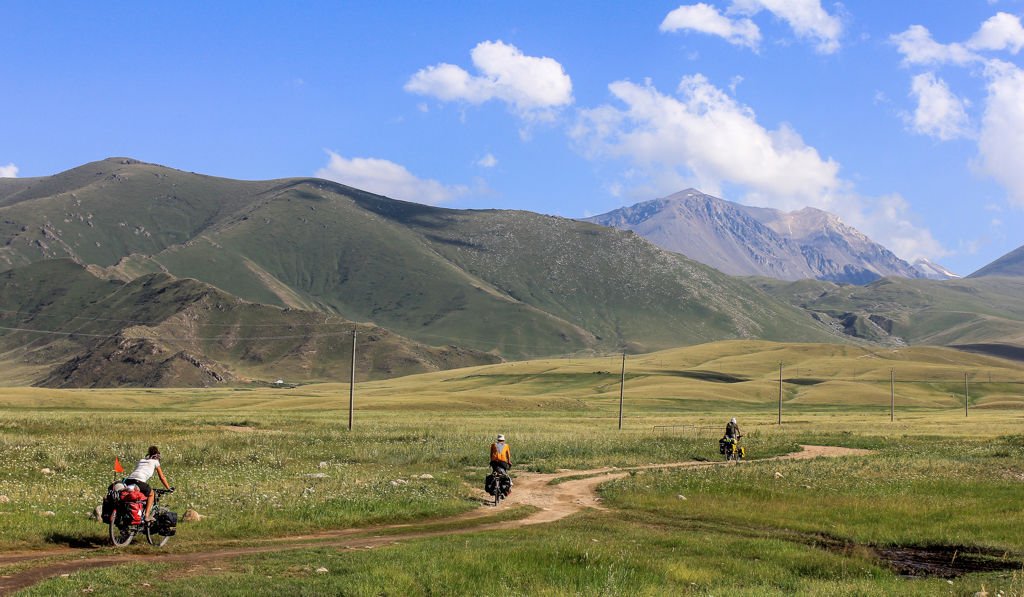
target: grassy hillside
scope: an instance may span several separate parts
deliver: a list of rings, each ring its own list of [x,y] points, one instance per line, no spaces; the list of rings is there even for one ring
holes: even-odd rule
[[[731,414],[749,422],[775,423],[778,400],[779,362],[783,363],[785,418],[805,413],[873,413],[887,422],[890,403],[890,371],[894,371],[898,420],[901,412],[937,409],[963,418],[963,375],[969,374],[972,412],[1024,408],[1024,373],[1017,362],[940,347],[878,349],[830,344],[793,344],[756,341],[725,341],[627,357],[625,391],[626,417],[697,416]],[[514,413],[524,421],[517,434],[528,433],[532,413],[557,411],[567,418],[616,419],[618,406],[621,356],[505,362],[357,384],[357,409],[364,413],[448,412],[480,417],[493,425],[495,414]],[[104,410],[145,409],[191,413],[199,409],[223,414],[226,421],[239,414],[247,416],[276,412],[321,411],[326,407],[346,410],[347,384],[326,383],[291,389],[266,388],[148,391],[131,389],[91,392],[10,388],[0,391],[0,406],[7,408],[77,409],[87,400],[89,407]]]
[[[986,408],[1024,407],[1024,373],[1017,362],[940,347],[884,349],[826,344],[787,344],[758,341],[725,341],[668,350],[627,358],[625,392],[630,413],[674,412],[678,414],[728,410],[748,416],[771,414],[777,409],[779,364],[783,364],[785,410],[876,408],[887,414],[890,401],[890,370],[894,370],[899,408],[918,407],[963,408],[963,373],[970,374],[972,406]],[[452,372],[420,375],[361,387],[360,394],[379,409],[415,402],[422,408],[438,408],[444,404],[459,404],[461,408],[523,408],[600,411],[614,416],[618,405],[621,357],[551,359],[490,365]]]
[[[290,382],[347,379],[350,370],[352,329],[358,332],[357,378],[371,379],[492,362],[498,357],[454,347],[434,348],[407,339],[376,326],[357,324],[336,316],[245,302],[197,280],[177,279],[165,274],[150,274],[128,283],[100,279],[69,260],[50,260],[0,273],[0,327],[0,359],[15,366],[19,374],[4,379],[8,383],[37,383],[53,387],[200,386],[281,378]]]
[[[675,254],[664,252],[634,235],[569,220],[525,212],[448,210],[392,200],[315,178],[260,182],[227,181],[114,158],[56,176],[0,189],[0,215],[6,223],[0,234],[7,245],[0,253],[0,263],[16,264],[61,256],[103,268],[104,274],[127,280],[156,271],[201,280],[248,301],[321,312],[376,324],[428,344],[451,343],[514,357],[628,349],[636,352],[728,338],[829,341],[841,338],[803,312],[748,285]]]
[[[1019,277],[1024,276],[1024,245],[1010,252],[968,276],[971,278],[975,278],[991,276],[1006,276]]]
[[[99,162],[94,162],[54,176],[19,180],[13,185],[0,185],[0,235],[5,240],[0,252],[0,265],[13,266],[50,258],[71,258],[83,264],[112,265],[126,255],[134,253],[154,253],[174,244],[187,242],[227,215],[275,186],[275,181],[253,183],[203,176],[123,158],[113,158]]]
[[[758,284],[765,291],[809,311],[823,321],[851,336],[893,345],[912,344],[947,345],[998,343],[1024,345],[1024,278],[996,277],[984,277],[959,280],[938,281],[898,279],[884,279],[863,287],[841,286],[825,282],[803,281],[788,284],[759,278]]]

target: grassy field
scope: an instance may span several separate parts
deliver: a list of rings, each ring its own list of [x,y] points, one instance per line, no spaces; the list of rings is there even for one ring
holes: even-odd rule
[[[1024,595],[1024,515],[1024,397],[1015,381],[1024,375],[1014,363],[933,348],[874,353],[855,348],[735,342],[682,349],[628,359],[624,428],[617,430],[618,358],[520,362],[359,385],[354,431],[347,431],[347,387],[327,385],[278,390],[45,391],[7,388],[0,393],[0,491],[0,552],[96,545],[52,558],[105,555],[103,526],[87,518],[109,480],[114,456],[129,464],[152,442],[161,445],[169,478],[179,491],[167,501],[178,512],[192,507],[208,518],[185,525],[164,552],[170,555],[257,543],[263,538],[390,523],[424,521],[478,509],[486,450],[495,432],[508,433],[520,472],[719,459],[716,442],[729,415],[739,417],[752,461],[739,466],[640,471],[600,486],[605,511],[586,511],[550,525],[400,541],[387,547],[354,550],[314,548],[222,558],[181,566],[154,559],[47,580],[25,594],[106,594],[145,582],[154,594],[522,594],[973,594],[984,586],[991,594]],[[1018,562],[1005,570],[911,579],[879,553],[912,549],[964,559]],[[799,449],[800,443],[868,448],[873,455],[804,461],[762,460]],[[775,425],[779,360],[784,365],[784,425]],[[964,367],[973,375],[969,417],[958,399]],[[889,368],[897,370],[897,419],[889,422]],[[22,564],[0,565],[0,577],[26,567]],[[149,546],[132,546],[127,553],[150,554]]]

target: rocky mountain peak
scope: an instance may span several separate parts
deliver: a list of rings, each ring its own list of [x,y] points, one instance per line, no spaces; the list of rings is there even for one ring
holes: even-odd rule
[[[790,212],[738,204],[689,188],[663,198],[644,202],[587,219],[594,223],[634,231],[663,248],[680,253],[732,275],[759,275],[788,280],[811,278],[861,284],[886,276],[923,277],[922,273],[856,229],[847,225],[836,215],[814,207],[808,207]]]

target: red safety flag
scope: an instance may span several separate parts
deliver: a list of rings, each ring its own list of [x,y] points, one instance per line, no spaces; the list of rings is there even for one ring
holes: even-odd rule
[[[118,473],[123,473],[124,471],[123,467],[119,461],[118,457],[115,456],[114,471]]]

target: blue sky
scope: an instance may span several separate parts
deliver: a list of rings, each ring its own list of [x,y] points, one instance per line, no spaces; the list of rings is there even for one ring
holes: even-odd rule
[[[1024,35],[1020,0],[821,2],[817,0],[708,0],[704,2],[534,2],[80,3],[0,2],[4,33],[0,38],[0,176],[44,176],[107,156],[128,156],[191,171],[249,180],[317,174],[397,198],[459,208],[512,208],[581,218],[692,186],[733,201],[789,209],[810,205],[830,210],[906,258],[929,257],[964,275],[1024,243]]]

